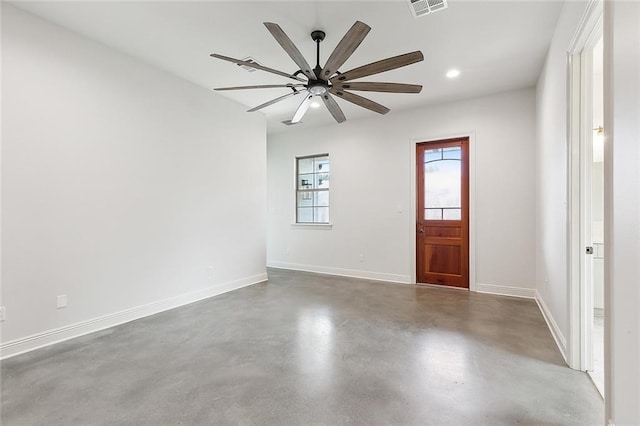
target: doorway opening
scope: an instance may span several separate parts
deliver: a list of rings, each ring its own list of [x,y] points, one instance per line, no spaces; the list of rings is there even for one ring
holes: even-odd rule
[[[465,288],[469,287],[469,139],[465,137],[416,144],[416,283],[421,284],[432,284]]]
[[[600,2],[595,2],[570,50],[570,101],[571,119],[569,152],[570,226],[570,246],[569,250],[571,291],[570,366],[588,373],[600,393],[604,398],[604,325],[605,321],[604,300],[604,263],[608,261],[604,257],[606,242],[604,238],[604,133],[603,52],[602,11]]]
[[[584,267],[584,287],[588,297],[587,316],[587,331],[590,343],[587,349],[587,364],[586,369],[602,395],[604,392],[604,225],[604,132],[603,123],[604,119],[603,108],[604,103],[603,90],[603,43],[602,36],[600,33],[598,39],[593,47],[584,52],[586,64],[591,70],[591,111],[590,138],[586,138],[584,173],[586,194],[583,195],[582,206],[585,212],[583,227],[583,234],[585,250]]]

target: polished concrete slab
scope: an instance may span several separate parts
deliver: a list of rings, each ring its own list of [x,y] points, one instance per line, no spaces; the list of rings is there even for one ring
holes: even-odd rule
[[[273,269],[268,272],[270,281],[6,360],[2,364],[2,425],[208,425],[306,425],[311,424],[344,425],[590,425],[603,424],[603,402],[587,375],[567,368],[534,301],[444,289],[423,288]]]

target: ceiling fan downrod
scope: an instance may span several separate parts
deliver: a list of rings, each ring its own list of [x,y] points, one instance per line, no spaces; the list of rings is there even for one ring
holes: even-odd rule
[[[317,75],[315,76],[320,76],[322,69],[319,64],[320,58],[320,43],[324,40],[326,35],[324,31],[318,30],[316,30],[311,33],[311,37],[313,41],[315,41],[317,45],[316,66],[313,71]]]

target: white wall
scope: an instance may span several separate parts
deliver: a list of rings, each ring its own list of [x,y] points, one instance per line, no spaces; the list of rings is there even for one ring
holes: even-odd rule
[[[640,177],[638,166],[640,162],[640,3],[636,1],[606,1],[604,12],[605,68],[605,135],[607,142],[605,146],[605,187],[608,193],[605,199],[605,222],[606,258],[605,272],[608,282],[605,295],[605,321],[606,333],[605,374],[606,416],[616,425],[640,425]]]
[[[266,128],[263,116],[246,114],[241,106],[181,80],[3,3],[2,10],[2,303],[7,308],[7,319],[2,325],[3,356],[265,279]],[[56,310],[56,295],[67,294],[69,307]],[[208,266],[215,267],[210,277]]]
[[[572,38],[585,11],[586,2],[566,2],[558,21],[548,54],[537,85],[537,136],[535,157],[536,161],[536,285],[540,301],[544,308],[561,349],[566,356],[569,325],[567,266],[567,138],[567,53]]]
[[[268,244],[267,253],[268,265],[406,282],[410,282],[413,274],[414,225],[412,221],[413,154],[416,142],[467,134],[471,134],[472,216],[475,232],[471,237],[476,246],[475,273],[479,289],[533,296],[535,273],[535,197],[534,161],[535,127],[535,94],[532,88],[410,111],[392,111],[386,116],[373,115],[369,119],[349,121],[312,130],[302,126],[268,137]],[[294,220],[294,157],[329,152],[331,163],[331,203],[332,229],[291,226]],[[361,253],[365,261],[358,261]]]

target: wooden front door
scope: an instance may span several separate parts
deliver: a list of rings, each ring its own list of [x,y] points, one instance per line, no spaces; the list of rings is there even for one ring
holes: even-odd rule
[[[417,144],[416,152],[417,172],[416,255],[416,276],[418,284],[436,284],[466,288],[469,287],[469,173],[468,137]]]

